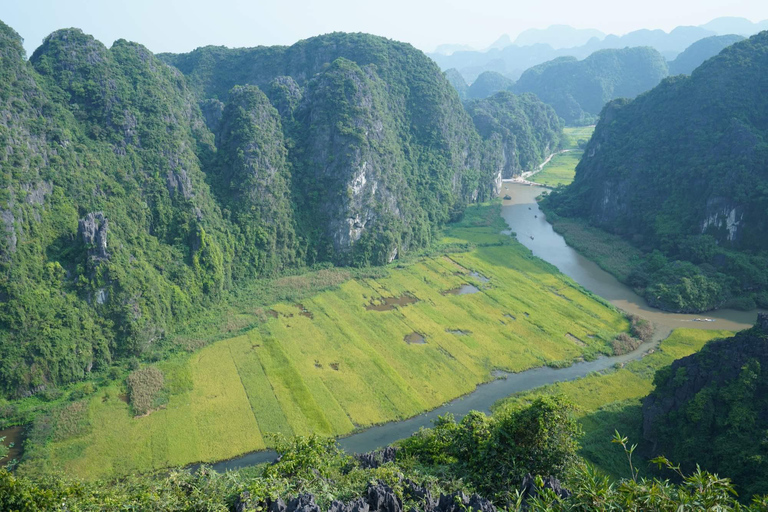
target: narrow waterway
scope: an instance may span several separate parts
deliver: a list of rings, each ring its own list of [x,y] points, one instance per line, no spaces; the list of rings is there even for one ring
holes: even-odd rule
[[[589,362],[580,362],[564,369],[538,368],[514,374],[499,373],[497,380],[478,386],[474,392],[450,402],[434,410],[406,420],[382,424],[340,439],[338,444],[349,453],[361,453],[377,449],[409,436],[422,427],[429,427],[438,416],[451,413],[458,418],[473,410],[487,412],[495,402],[512,394],[554,383],[577,379],[595,371],[605,370],[617,364],[641,358],[650,348],[678,327],[709,329],[739,330],[751,327],[756,320],[757,311],[749,312],[722,310],[700,315],[691,315],[667,313],[650,307],[643,299],[598,266],[573,250],[546,220],[535,199],[542,192],[542,188],[504,182],[501,196],[509,195],[512,199],[503,201],[502,215],[512,232],[517,233],[517,239],[538,257],[556,266],[562,272],[584,287],[622,309],[653,321],[657,327],[654,341],[642,345],[636,350],[623,356],[605,357]],[[231,470],[273,460],[276,456],[275,451],[260,451],[214,464],[213,468],[218,471]],[[712,322],[695,320],[709,318]]]
[[[656,324],[659,337],[666,337],[671,330],[682,327],[704,329],[741,330],[752,326],[756,320],[757,311],[748,312],[724,309],[700,314],[680,314],[664,312],[649,306],[645,300],[593,262],[584,257],[566,244],[562,236],[558,234],[546,220],[544,213],[539,210],[536,198],[544,189],[533,186],[520,185],[505,181],[502,187],[502,196],[508,196],[512,198],[503,201],[502,216],[512,232],[516,232],[518,240],[532,251],[534,255],[552,264],[585,288],[609,301],[618,308],[650,320]],[[715,321],[696,321],[696,319],[710,319]]]

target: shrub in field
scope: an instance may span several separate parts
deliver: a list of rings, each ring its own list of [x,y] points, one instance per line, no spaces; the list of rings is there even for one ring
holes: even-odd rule
[[[630,331],[632,336],[644,342],[648,342],[652,339],[654,332],[654,327],[651,322],[636,315],[629,315],[628,317],[631,323]]]
[[[626,333],[619,333],[612,342],[612,348],[615,355],[622,355],[630,352],[636,349],[641,344],[641,340],[633,337]]]
[[[129,389],[129,399],[135,415],[142,415],[147,413],[153,406],[155,401],[163,387],[164,379],[162,372],[154,367],[146,367],[134,371],[128,376],[127,381]]]

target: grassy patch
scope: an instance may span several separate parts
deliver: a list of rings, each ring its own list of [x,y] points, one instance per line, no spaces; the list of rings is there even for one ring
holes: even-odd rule
[[[569,185],[573,180],[575,176],[575,170],[581,158],[583,151],[579,150],[569,150],[569,151],[556,154],[544,167],[541,171],[535,174],[532,178],[535,182],[552,188]]]
[[[274,281],[270,292],[282,298],[266,308],[258,327],[157,365],[166,376],[167,404],[147,416],[134,418],[117,385],[100,389],[89,401],[92,428],[87,434],[63,443],[52,443],[50,463],[77,476],[99,477],[201,461],[215,461],[266,447],[266,433],[342,435],[370,425],[410,417],[474,390],[478,383],[490,380],[493,369],[520,371],[558,361],[569,361],[611,351],[610,342],[618,332],[628,330],[629,322],[609,304],[598,300],[511,238],[498,233],[506,228],[496,204],[469,208],[462,222],[451,226],[444,235],[443,248],[465,247],[463,251],[435,251],[390,265],[387,269],[363,271],[341,283],[338,272]],[[418,301],[385,311],[367,310],[367,305],[407,294]],[[462,296],[442,294],[463,284],[474,284],[481,292]],[[424,336],[426,344],[408,344],[403,339],[414,331]],[[568,334],[583,341],[583,346],[570,341]],[[466,333],[458,337],[451,330]]]
[[[619,281],[626,282],[633,268],[641,262],[643,252],[638,249],[622,238],[590,225],[584,219],[560,217],[547,210],[547,220],[551,222],[555,231],[562,235],[568,244],[589,259],[595,262],[602,268],[616,277]]]
[[[573,180],[575,176],[575,170],[583,154],[583,150],[592,135],[594,131],[594,126],[588,126],[584,127],[568,127],[564,129],[564,133],[563,148],[565,152],[557,154],[547,163],[541,171],[535,174],[534,181],[541,184],[552,188],[569,185]]]
[[[624,454],[618,447],[614,450],[606,449],[616,428],[634,442],[640,442],[642,419],[640,408],[641,399],[653,390],[653,378],[657,370],[680,358],[698,351],[710,340],[732,336],[730,331],[711,331],[695,329],[676,329],[667,339],[663,340],[658,349],[643,358],[607,372],[597,372],[578,380],[545,386],[532,391],[514,395],[496,404],[493,409],[530,403],[538,396],[562,393],[579,406],[577,413],[585,433],[582,443],[581,455],[611,475],[617,477],[626,476],[628,471]]]
[[[563,143],[564,149],[583,149],[589,141],[594,131],[595,127],[594,125],[591,126],[567,127],[563,129],[565,137],[564,144]]]

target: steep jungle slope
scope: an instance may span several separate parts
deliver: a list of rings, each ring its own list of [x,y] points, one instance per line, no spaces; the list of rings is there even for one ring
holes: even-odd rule
[[[233,258],[224,223],[207,185],[195,152],[210,152],[214,143],[180,74],[154,58],[143,46],[120,40],[110,50],[75,28],[53,33],[27,63],[18,34],[4,24],[0,28],[2,109],[0,199],[4,231],[0,241],[0,383],[3,393],[25,394],[84,377],[93,369],[107,366],[112,359],[140,354],[161,340],[174,316],[182,318],[218,297],[229,280],[228,269]]]
[[[509,92],[499,92],[487,98],[468,102],[466,106],[478,131],[488,146],[488,153],[502,156],[502,178],[509,178],[522,172],[534,170],[554,152],[559,148],[562,140],[562,122],[552,107],[541,102],[532,94],[515,95]],[[495,144],[500,144],[501,150],[493,148]]]
[[[283,133],[294,145],[288,156],[293,178],[293,196],[297,211],[298,229],[307,239],[307,256],[310,261],[332,260],[341,263],[386,263],[402,251],[424,246],[431,240],[433,228],[457,216],[468,202],[492,195],[499,170],[483,164],[485,157],[481,141],[453,88],[436,65],[412,46],[369,35],[337,33],[305,40],[288,47],[233,49],[206,47],[184,55],[165,55],[161,57],[184,72],[204,106],[216,101],[227,103],[230,89],[236,85],[258,86],[278,107],[279,95],[292,90],[293,109],[278,108],[283,116]]]
[[[765,215],[768,210],[768,96],[768,31],[730,46],[698,68],[689,76],[673,77],[633,101],[617,100],[606,106],[577,171],[574,183],[561,193],[552,195],[546,205],[560,215],[587,219],[591,224],[621,235],[649,252],[658,249],[630,277],[630,284],[645,291],[646,298],[655,305],[675,311],[698,311],[711,309],[737,299],[732,305],[747,308],[768,304],[765,292],[768,282],[768,222]]]
[[[580,125],[593,123],[605,104],[612,99],[623,97],[632,98],[656,86],[668,73],[667,63],[658,51],[649,47],[632,47],[632,48],[600,50],[581,60],[571,57],[561,57],[528,69],[510,90],[517,93],[533,92],[543,101],[553,106],[568,125]]]
[[[764,377],[768,364],[768,315],[762,314],[755,328],[738,333],[735,337],[711,342],[700,352],[676,361],[671,365],[657,372],[654,382],[656,389],[643,402],[643,435],[651,445],[649,449],[655,454],[662,454],[682,465],[685,471],[692,471],[699,465],[704,469],[732,479],[740,486],[740,495],[768,494],[768,483],[764,477],[768,472],[768,447],[765,441],[765,432],[768,427],[768,380]]]

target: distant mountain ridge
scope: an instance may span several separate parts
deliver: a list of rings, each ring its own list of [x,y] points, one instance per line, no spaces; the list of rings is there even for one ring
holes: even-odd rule
[[[601,49],[617,49],[636,46],[650,46],[656,49],[668,60],[673,60],[678,54],[697,41],[710,36],[732,34],[750,36],[768,28],[768,20],[755,23],[743,18],[719,18],[700,26],[680,26],[670,31],[641,29],[621,36],[603,34],[593,29],[577,29],[563,25],[556,25],[543,29],[530,29],[520,34],[514,41],[507,35],[502,36],[485,51],[456,51],[450,55],[428,54],[443,70],[456,68],[470,85],[483,71],[495,71],[515,80],[529,67],[563,56],[571,56],[582,59]],[[581,43],[587,34],[595,35]],[[567,41],[573,42],[570,46],[565,45]]]
[[[632,98],[652,88],[668,75],[667,63],[659,52],[649,47],[628,47],[630,48],[599,50],[583,60],[577,60],[572,57],[562,57],[528,69],[510,89],[517,94],[533,93],[541,100],[553,106],[558,114],[569,125],[584,125],[594,123],[603,106],[610,100],[620,97]]]

